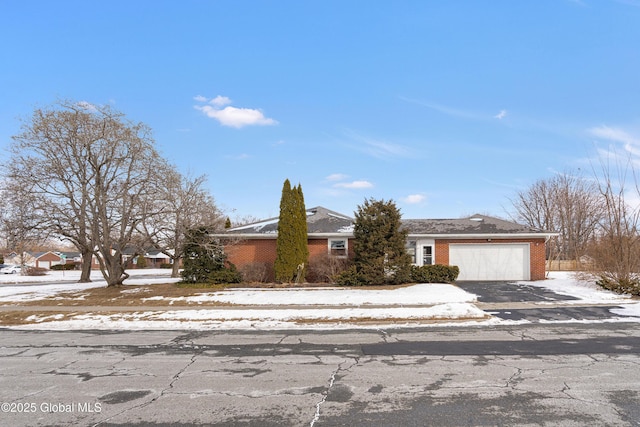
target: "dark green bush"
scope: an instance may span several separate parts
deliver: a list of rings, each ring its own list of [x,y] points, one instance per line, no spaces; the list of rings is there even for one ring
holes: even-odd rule
[[[418,283],[451,283],[455,281],[459,274],[459,268],[456,266],[450,266],[435,264],[437,265],[412,266],[411,271],[411,281]]]
[[[242,276],[240,272],[236,269],[235,265],[227,262],[227,268],[222,269],[213,271],[209,274],[209,283],[217,284],[240,283],[242,280]]]
[[[75,264],[58,264],[50,267],[50,270],[60,271],[63,270],[74,270],[75,268]]]
[[[169,263],[164,263],[160,264],[159,268],[164,269],[171,269],[173,268],[173,264]]]
[[[334,280],[337,286],[362,286],[366,285],[366,282],[360,273],[357,271],[355,266],[352,266],[340,273],[341,274],[336,275]]]

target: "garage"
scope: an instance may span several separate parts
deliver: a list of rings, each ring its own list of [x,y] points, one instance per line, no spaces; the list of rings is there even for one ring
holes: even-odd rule
[[[449,264],[458,266],[460,270],[458,280],[530,280],[530,248],[528,243],[508,243],[504,244],[449,244]]]

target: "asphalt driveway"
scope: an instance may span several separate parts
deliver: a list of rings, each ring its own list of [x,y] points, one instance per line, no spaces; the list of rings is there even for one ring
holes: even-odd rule
[[[598,305],[588,304],[582,305],[578,303],[579,299],[568,295],[559,294],[545,288],[514,282],[459,282],[455,284],[462,289],[478,296],[478,306],[494,316],[507,320],[524,320],[533,322],[548,321],[599,320],[619,318],[619,315],[614,314],[609,310],[620,307],[616,305]],[[534,303],[536,307],[528,308],[516,308],[523,303]],[[486,309],[494,304],[494,308]],[[510,308],[509,303],[514,303]]]
[[[530,302],[547,302],[577,300],[577,298],[571,296],[558,294],[548,289],[514,282],[495,282],[484,281],[480,282],[458,282],[455,284],[464,290],[464,291],[478,295],[478,301],[484,303]]]

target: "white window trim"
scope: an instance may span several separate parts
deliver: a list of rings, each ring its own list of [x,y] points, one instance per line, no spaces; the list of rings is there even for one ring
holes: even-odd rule
[[[329,256],[332,256],[336,258],[348,258],[348,243],[349,239],[347,238],[328,238],[327,249]],[[345,246],[345,255],[333,255],[331,251],[332,247],[332,242],[334,241],[343,241]]]
[[[424,246],[432,246],[432,265],[436,264],[436,260],[435,241],[434,239],[424,239],[422,240],[416,240],[416,266],[423,266],[424,252],[423,250]]]

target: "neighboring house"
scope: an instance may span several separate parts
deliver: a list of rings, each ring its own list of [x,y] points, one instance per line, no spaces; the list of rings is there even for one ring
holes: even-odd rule
[[[22,264],[27,266],[48,269],[55,265],[62,264],[74,264],[77,269],[81,269],[82,257],[79,252],[66,252],[52,251],[30,252],[24,252],[22,258],[14,252],[4,256],[5,264],[16,265]],[[143,255],[146,261],[146,268],[159,268],[163,264],[172,264],[172,260],[168,256],[157,250],[149,249]],[[135,253],[134,248],[127,248],[123,253],[124,261],[128,268],[137,268]],[[95,255],[92,258],[92,269],[99,269],[100,267],[98,260]]]
[[[146,268],[159,268],[163,265],[168,264],[173,264],[173,259],[159,250],[149,249],[145,252],[144,257],[146,261]]]
[[[20,265],[21,263],[27,266],[39,268],[50,269],[52,266],[61,264],[72,263],[79,264],[81,260],[80,254],[76,252],[41,251],[39,252],[24,252],[22,257],[15,253],[12,253],[5,258],[5,263],[9,264]]]
[[[67,262],[59,252],[46,251],[48,252],[32,252],[31,254],[34,259],[33,263],[27,264],[38,268],[50,269],[54,265],[64,264]]]
[[[412,257],[413,264],[418,266],[430,264],[457,265],[460,269],[459,280],[540,280],[545,278],[545,245],[549,238],[558,234],[539,230],[493,217],[481,215],[475,215],[467,218],[457,219],[412,219],[402,220],[402,228],[408,231],[407,250]],[[226,238],[225,250],[229,260],[239,268],[256,263],[274,264],[276,256],[276,244],[278,217],[229,229],[218,236]],[[353,218],[321,207],[307,209],[309,259],[325,254],[344,258],[353,256]]]

